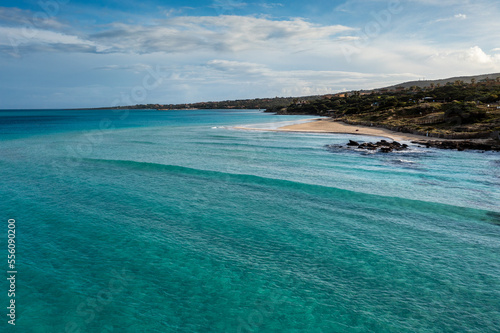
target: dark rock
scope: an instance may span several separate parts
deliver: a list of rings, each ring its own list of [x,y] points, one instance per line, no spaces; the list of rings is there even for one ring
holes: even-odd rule
[[[377,149],[377,145],[372,143],[368,143],[366,142],[361,144],[357,147],[360,149],[375,150]]]
[[[396,141],[390,142],[383,140],[376,142],[377,143],[367,142],[359,143],[350,139],[345,148],[340,145],[325,145],[328,149],[333,151],[336,149],[342,149],[356,147],[359,149],[366,150],[375,151],[377,150],[382,153],[389,153],[395,151],[399,151],[404,150],[409,148],[407,144],[402,144]],[[425,144],[427,143],[421,142],[417,142],[420,144]]]
[[[362,143],[357,146],[358,149],[373,150],[377,150],[377,148],[381,152],[387,153],[396,150],[400,151],[408,148],[408,145],[405,144],[403,145],[398,142],[394,141],[395,142],[389,142],[385,140],[381,140],[381,141],[375,143],[367,142]],[[356,142],[351,140],[350,140],[348,144],[346,145],[350,146],[354,146]]]
[[[428,148],[432,147],[442,149],[456,149],[459,151],[469,150],[488,151],[500,151],[500,144],[494,140],[480,141],[463,140],[455,141],[442,141],[432,140],[430,141],[419,141],[413,142],[419,144],[424,144]]]
[[[349,140],[349,143],[346,144],[349,146],[359,146],[359,143],[355,141]]]

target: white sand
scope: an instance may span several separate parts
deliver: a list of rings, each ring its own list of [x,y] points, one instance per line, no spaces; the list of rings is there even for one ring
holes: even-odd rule
[[[235,127],[237,129],[268,131],[300,132],[319,133],[346,134],[365,135],[389,138],[393,140],[401,141],[424,140],[429,140],[429,137],[404,133],[397,132],[382,128],[346,124],[338,121],[334,121],[331,119],[311,119],[310,122],[285,126],[275,129],[261,129],[257,128]]]

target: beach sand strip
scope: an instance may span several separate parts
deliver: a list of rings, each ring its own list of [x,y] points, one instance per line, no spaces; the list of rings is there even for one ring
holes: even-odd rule
[[[351,125],[338,121],[331,119],[318,118],[320,119],[312,119],[308,122],[297,124],[284,126],[277,129],[261,129],[257,128],[235,127],[237,129],[285,132],[298,132],[319,133],[342,134],[365,135],[370,136],[383,137],[398,141],[427,140],[431,139],[431,138],[424,136],[405,133],[397,132],[382,128],[356,125]]]

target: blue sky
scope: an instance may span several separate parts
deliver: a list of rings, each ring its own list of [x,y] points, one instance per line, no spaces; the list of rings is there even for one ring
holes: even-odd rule
[[[205,1],[169,1],[147,0],[138,1],[20,0],[0,3],[0,108],[59,108],[107,106],[150,103],[166,104],[231,99],[322,94],[347,90],[376,88],[406,81],[500,72],[500,2],[496,0],[424,0],[270,1],[217,0]]]

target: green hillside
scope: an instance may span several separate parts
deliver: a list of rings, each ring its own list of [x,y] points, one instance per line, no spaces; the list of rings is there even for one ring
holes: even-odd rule
[[[362,125],[379,126],[403,132],[428,135],[435,137],[462,138],[460,139],[497,137],[497,133],[500,129],[500,77],[493,79],[485,79],[479,82],[465,83],[459,80],[442,86],[432,84],[428,87],[422,88],[415,86],[407,88],[384,89],[370,92],[353,92],[324,97],[313,101],[297,100],[281,108],[277,107],[267,110],[283,114],[308,114],[334,117],[346,122]]]

